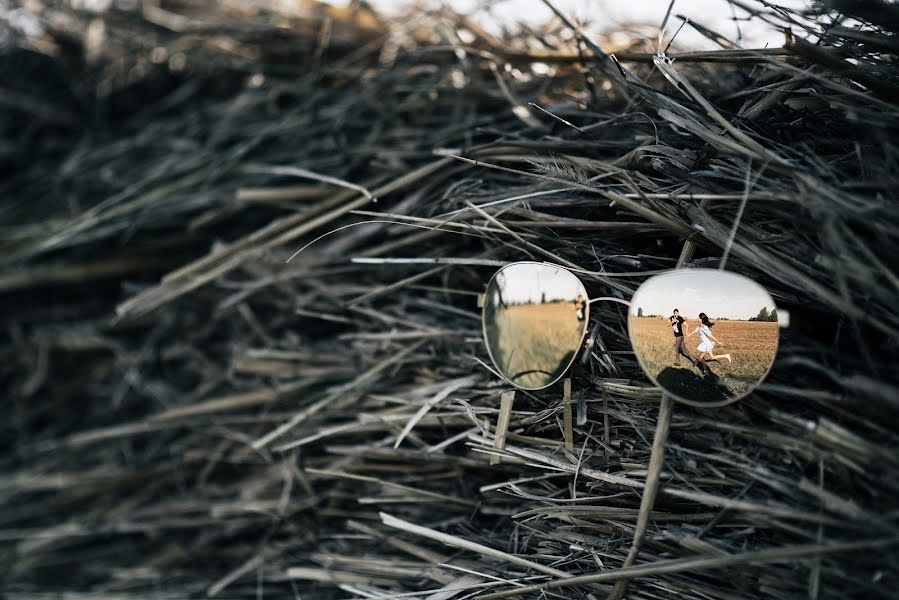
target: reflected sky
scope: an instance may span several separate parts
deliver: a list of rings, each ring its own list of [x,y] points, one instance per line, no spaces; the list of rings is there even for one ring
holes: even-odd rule
[[[711,318],[746,319],[756,316],[763,306],[770,311],[774,306],[773,300],[764,288],[746,277],[731,272],[707,269],[684,269],[658,276],[644,283],[631,300],[630,313],[635,316],[641,307],[644,315],[654,315],[669,316],[676,307],[682,317],[695,318],[703,311]]]
[[[549,265],[530,263],[509,265],[496,275],[494,284],[502,293],[503,301],[509,304],[538,303],[542,301],[550,302],[554,301],[575,299],[578,294],[584,294],[583,285],[575,275],[565,269]],[[498,295],[494,293],[489,300],[495,303],[499,302]]]

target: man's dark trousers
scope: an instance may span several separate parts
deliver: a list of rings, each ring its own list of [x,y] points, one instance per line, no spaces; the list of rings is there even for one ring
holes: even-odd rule
[[[675,360],[675,364],[679,364],[679,356],[682,355],[686,357],[691,363],[702,371],[706,371],[708,368],[703,361],[699,361],[691,355],[684,345],[684,336],[675,336],[674,346]]]
[[[686,357],[690,362],[695,364],[696,360],[687,350],[684,345],[684,336],[675,336],[674,341],[674,353],[675,363],[679,363],[679,356],[682,355]]]

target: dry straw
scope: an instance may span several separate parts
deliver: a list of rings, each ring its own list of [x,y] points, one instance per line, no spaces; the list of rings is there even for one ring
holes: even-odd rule
[[[276,12],[256,4],[195,0],[113,8],[100,15],[59,3],[30,4],[4,21],[0,110],[3,207],[0,233],[1,377],[6,395],[0,478],[0,585],[6,598],[508,598],[894,598],[899,562],[899,430],[897,224],[899,21],[894,3],[831,0],[799,11],[760,1],[730,1],[734,14],[785,32],[783,48],[749,49],[727,31],[711,31],[685,2],[670,8],[662,26],[622,48],[562,13],[544,27],[496,36],[456,13],[419,10],[392,22],[370,12],[303,5]],[[565,448],[561,385],[536,393],[517,393],[503,444],[493,444],[501,394],[509,390],[491,370],[481,338],[477,296],[497,266],[516,260],[547,260],[576,269],[593,296],[628,299],[643,279],[677,265],[718,267],[726,254],[727,268],[764,284],[792,317],[769,381],[743,402],[711,411],[664,403],[635,363],[619,303],[596,303],[598,341],[573,372],[572,403],[585,403],[589,418]],[[671,41],[681,27],[701,32],[716,49],[693,52]]]

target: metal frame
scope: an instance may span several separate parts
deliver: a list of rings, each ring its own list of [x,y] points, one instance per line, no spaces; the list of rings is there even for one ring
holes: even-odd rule
[[[578,345],[578,349],[560,375],[544,386],[530,388],[521,386],[512,381],[504,375],[492,354],[486,332],[486,320],[487,298],[484,299],[481,318],[484,343],[492,363],[501,377],[516,388],[527,391],[535,391],[548,388],[564,378],[571,368],[583,347],[589,328],[590,308],[591,302],[603,300],[613,301],[630,306],[631,302],[615,298],[590,298],[582,281],[575,272],[568,268],[554,263],[533,261],[517,261],[505,265],[496,271],[487,283],[485,290],[489,290],[491,284],[498,274],[515,265],[529,264],[559,268],[571,273],[579,282],[585,299],[585,310],[584,327]],[[658,381],[650,374],[641,357],[637,352],[631,320],[630,310],[628,310],[627,320],[628,338],[641,369],[655,386],[679,402],[693,406],[710,407],[721,406],[735,402],[745,397],[753,391],[767,378],[773,367],[779,349],[780,337],[779,331],[775,344],[774,357],[763,376],[743,394],[721,401],[709,403],[684,398],[659,385]],[[769,291],[763,286],[743,275],[718,269],[698,268],[690,271],[702,271],[725,272],[750,280],[765,292],[778,314],[778,329],[788,327],[789,319],[788,312],[778,307]],[[678,268],[654,275],[643,282],[633,294],[632,299],[648,284],[658,278],[663,278],[673,273],[688,269]]]
[[[570,369],[583,346],[589,328],[590,308],[590,299],[582,280],[571,270],[563,266],[554,263],[533,261],[517,261],[503,266],[495,272],[488,282],[485,289],[489,290],[491,284],[498,274],[508,268],[518,265],[528,264],[553,267],[564,270],[574,276],[582,288],[585,301],[585,316],[583,322],[583,330],[576,348],[571,360],[555,379],[543,386],[537,387],[524,387],[508,379],[501,370],[491,352],[486,332],[486,314],[488,298],[484,299],[481,318],[483,339],[492,363],[501,377],[519,389],[527,391],[535,391],[545,389],[560,381]]]
[[[733,403],[744,398],[754,391],[768,376],[773,367],[779,349],[780,335],[779,330],[775,342],[774,355],[765,372],[754,384],[748,387],[745,393],[728,399],[714,402],[703,402],[684,398],[672,392],[659,384],[655,377],[651,375],[645,365],[641,356],[636,350],[635,335],[631,323],[632,314],[628,310],[628,335],[630,343],[641,369],[655,386],[679,402],[693,406],[706,407],[718,407]],[[745,276],[734,272],[707,268],[698,268],[694,269],[674,269],[652,276],[643,282],[633,294],[632,299],[637,297],[641,289],[654,280],[666,277],[678,272],[687,270],[698,272],[728,273],[748,280],[757,286],[767,295],[775,309],[780,316],[781,310],[777,306],[772,295],[764,286]],[[778,330],[784,327],[779,315],[777,324]],[[788,312],[786,321],[788,322]]]

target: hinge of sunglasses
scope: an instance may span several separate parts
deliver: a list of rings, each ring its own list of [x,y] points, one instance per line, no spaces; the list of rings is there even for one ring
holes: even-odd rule
[[[785,309],[777,308],[777,318],[778,328],[785,329],[790,327],[790,313]]]
[[[477,307],[479,308],[483,308],[486,294],[480,293],[477,296]]]

